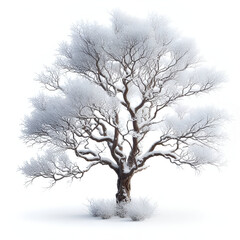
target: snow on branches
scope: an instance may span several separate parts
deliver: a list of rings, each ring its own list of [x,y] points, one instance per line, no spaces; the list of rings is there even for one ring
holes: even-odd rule
[[[51,179],[51,185],[53,185],[58,181],[64,178],[79,179],[83,177],[84,173],[88,171],[92,167],[97,164],[97,163],[98,162],[89,164],[84,170],[81,170],[77,164],[71,162],[66,154],[54,151],[52,151],[48,150],[44,155],[40,156],[37,157],[37,159],[33,159],[29,162],[25,162],[25,163],[20,169],[30,180],[31,183],[35,178],[41,177]]]
[[[117,173],[119,177],[125,175],[131,176],[145,167],[146,160],[154,157],[164,158],[177,165],[187,164],[194,168],[198,168],[204,164],[216,164],[215,159],[211,158],[212,154],[203,154],[210,150],[214,151],[218,137],[217,127],[221,118],[218,112],[199,108],[186,114],[181,111],[181,100],[208,93],[223,81],[221,75],[212,69],[208,68],[199,62],[199,57],[193,42],[180,36],[172,30],[166,21],[158,17],[154,17],[144,20],[136,19],[117,12],[112,15],[112,26],[108,27],[91,24],[80,24],[73,27],[70,41],[61,44],[59,55],[53,67],[47,68],[45,72],[39,75],[38,81],[45,87],[44,93],[32,99],[34,109],[31,115],[25,118],[23,134],[26,142],[42,144],[57,148],[67,152],[72,151],[79,159],[89,162],[92,166],[98,164],[107,165]],[[60,177],[74,176],[82,176],[81,170],[77,175],[69,169],[77,169],[77,165],[63,165],[51,155],[28,163],[22,168],[25,174],[34,178],[40,176],[55,179],[55,171]]]

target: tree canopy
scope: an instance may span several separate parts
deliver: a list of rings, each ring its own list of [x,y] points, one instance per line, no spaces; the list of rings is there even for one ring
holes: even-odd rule
[[[192,99],[196,96],[208,93],[219,85],[222,81],[222,75],[202,63],[193,41],[182,37],[170,27],[167,21],[159,17],[154,16],[147,19],[139,19],[117,12],[112,15],[111,26],[106,26],[86,23],[76,24],[72,29],[71,39],[61,44],[58,56],[55,63],[38,76],[38,80],[44,87],[44,91],[39,96],[32,98],[33,110],[30,116],[26,117],[23,131],[24,139],[30,143],[46,145],[47,149],[46,154],[28,162],[21,168],[24,174],[32,180],[38,177],[50,178],[53,183],[65,177],[80,178],[95,165],[107,165],[120,176],[131,176],[135,173],[144,169],[147,161],[152,158],[165,159],[176,165],[188,165],[196,169],[205,164],[217,164],[216,143],[219,137],[218,127],[222,115],[211,107],[183,108],[184,99]],[[88,163],[83,170],[77,162],[72,162],[68,156],[71,151],[79,160]]]

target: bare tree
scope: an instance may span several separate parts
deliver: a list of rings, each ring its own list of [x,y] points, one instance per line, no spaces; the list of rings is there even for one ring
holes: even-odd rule
[[[31,115],[25,118],[23,134],[27,143],[41,144],[49,148],[44,155],[25,163],[21,170],[31,181],[39,177],[51,179],[53,184],[64,178],[73,178],[80,179],[92,168],[97,165],[106,165],[116,173],[118,178],[116,199],[117,203],[130,202],[131,180],[134,174],[139,172],[146,168],[146,162],[153,157],[157,160],[166,159],[177,166],[188,165],[195,169],[199,169],[203,164],[216,164],[217,158],[214,157],[215,145],[218,135],[217,127],[221,118],[219,114],[211,108],[184,109],[180,104],[185,99],[193,99],[197,96],[213,90],[221,81],[221,76],[211,69],[206,68],[203,63],[199,63],[199,56],[192,42],[181,37],[170,28],[167,22],[158,17],[152,17],[146,20],[134,19],[119,12],[112,15],[112,27],[106,27],[93,24],[80,24],[73,27],[70,41],[62,44],[55,64],[39,75],[38,79],[45,88],[42,94],[32,99],[34,109]],[[75,163],[69,160],[71,152],[80,160]]]

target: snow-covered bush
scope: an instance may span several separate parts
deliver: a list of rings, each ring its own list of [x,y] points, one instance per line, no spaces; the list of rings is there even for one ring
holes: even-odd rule
[[[91,215],[95,217],[100,217],[103,219],[108,219],[116,215],[122,218],[126,217],[130,217],[133,221],[140,221],[145,219],[151,217],[156,207],[156,204],[151,203],[148,199],[142,198],[131,201],[130,203],[126,203],[119,205],[113,200],[107,200],[103,199],[95,200],[91,200],[90,199],[88,208]]]
[[[140,198],[132,201],[128,204],[125,205],[125,208],[128,215],[133,221],[140,221],[145,219],[151,217],[153,213],[156,208],[156,204],[152,204],[149,200]]]
[[[100,217],[103,219],[108,219],[115,215],[116,213],[116,205],[115,201],[111,200],[107,200],[102,199],[98,200],[90,200],[89,203],[89,212],[90,212],[92,216],[96,217]]]
[[[128,212],[127,211],[126,205],[128,205],[128,203],[119,203],[121,204],[116,204],[116,215],[120,217],[120,218],[124,218],[128,216]]]

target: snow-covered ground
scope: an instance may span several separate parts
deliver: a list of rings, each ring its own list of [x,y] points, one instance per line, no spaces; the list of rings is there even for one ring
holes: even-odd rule
[[[239,224],[240,220],[239,193],[240,175],[239,146],[240,142],[239,138],[240,134],[239,64],[238,57],[240,53],[239,45],[240,35],[238,26],[237,7],[234,0],[222,1],[202,1],[197,4],[187,0],[181,1],[157,1],[157,6],[154,0],[142,1],[133,1],[127,5],[125,0],[114,4],[110,1],[90,1],[84,4],[74,0],[62,1],[35,1],[25,0],[21,1],[9,0],[5,4],[0,3],[1,55],[1,89],[0,98],[1,124],[0,139],[1,145],[0,204],[0,239],[34,240],[51,239],[116,239],[159,239],[170,240],[227,239],[236,240],[240,239]],[[113,199],[116,192],[116,176],[106,168],[102,167],[97,168],[87,174],[80,182],[76,181],[72,183],[63,182],[50,189],[42,188],[46,185],[44,181],[38,181],[28,187],[24,186],[25,179],[17,170],[20,165],[36,153],[36,149],[26,147],[19,138],[20,134],[20,124],[24,114],[30,111],[27,99],[37,90],[32,80],[41,69],[44,64],[48,64],[51,60],[58,43],[68,34],[69,25],[79,18],[96,19],[98,15],[104,23],[104,17],[111,8],[123,5],[123,10],[141,15],[146,9],[169,15],[181,29],[191,36],[195,37],[200,49],[209,61],[219,69],[224,70],[229,81],[219,92],[212,101],[228,110],[231,119],[224,129],[229,134],[222,151],[228,163],[220,169],[212,167],[206,167],[200,174],[196,174],[191,168],[179,169],[165,161],[151,161],[151,167],[135,176],[132,183],[132,198],[145,197],[157,203],[158,207],[153,217],[142,222],[133,222],[129,218],[123,219],[115,217],[107,220],[91,217],[87,209],[88,199],[97,198]]]

